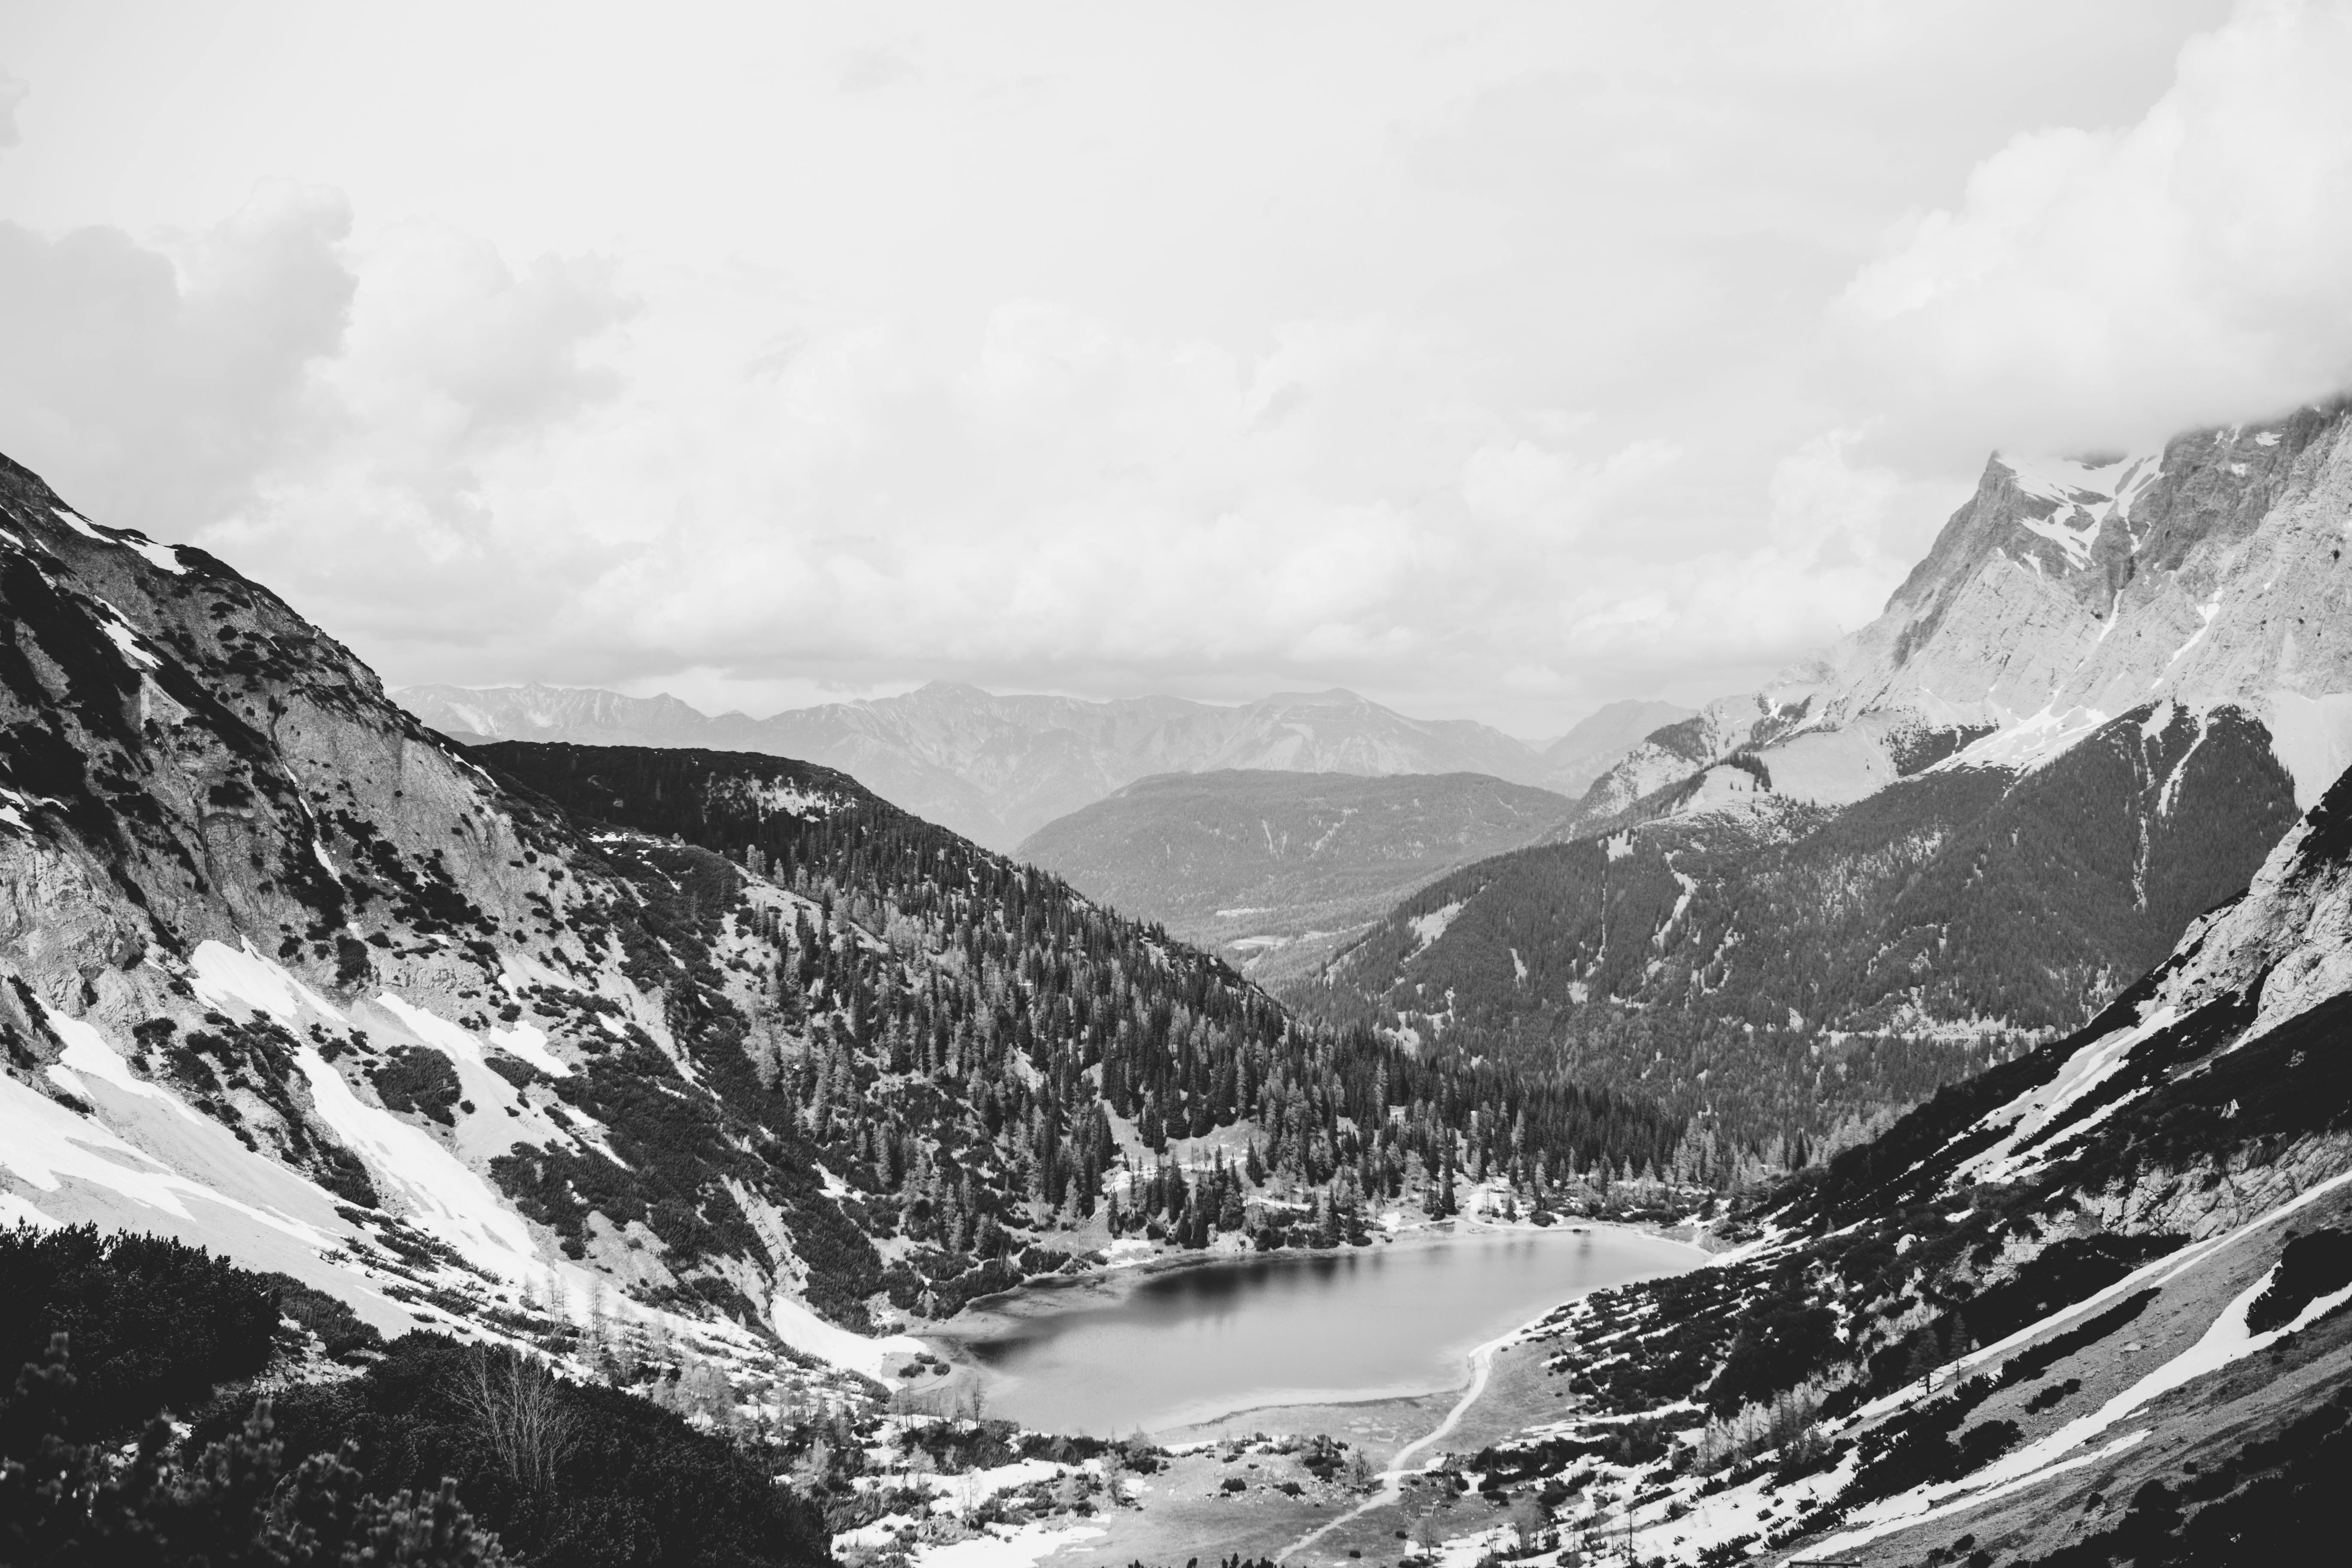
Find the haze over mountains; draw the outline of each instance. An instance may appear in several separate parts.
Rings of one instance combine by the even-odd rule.
[[[1005,852],[1045,824],[1150,774],[1246,770],[1381,774],[1477,773],[1519,784],[1580,794],[1597,769],[1639,740],[1648,715],[1683,712],[1665,704],[1612,703],[1543,751],[1472,721],[1412,719],[1345,690],[1282,694],[1229,708],[1160,695],[1095,702],[1055,696],[994,695],[969,686],[939,680],[902,696],[796,709],[757,721],[737,712],[712,718],[669,696],[636,699],[604,691],[538,686],[479,689],[426,685],[393,694],[427,723],[451,736],[744,750],[814,761],[848,772],[896,805]]]
[[[1015,853],[1131,916],[1160,921],[1183,941],[1217,952],[1261,983],[1311,969],[1333,949],[1421,886],[1453,868],[1534,842],[1567,817],[1573,803],[1557,794],[1475,773],[1362,776],[1256,770],[1152,775],[1044,826],[1023,842]]]

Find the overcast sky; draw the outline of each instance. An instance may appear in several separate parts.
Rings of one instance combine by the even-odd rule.
[[[755,711],[956,678],[996,689],[1237,699],[1341,683],[1409,710],[1547,734],[1608,698],[1735,691],[1868,618],[1973,484],[1989,451],[2117,450],[2326,395],[2352,373],[2352,26],[2343,6],[2209,3],[1775,5],[552,5],[11,4],[0,12],[0,446],[96,518],[213,549],[352,645],[392,682],[599,684]]]

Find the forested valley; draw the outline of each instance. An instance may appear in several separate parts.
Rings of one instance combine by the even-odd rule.
[[[1370,1027],[1302,1024],[1219,961],[1085,900],[1062,883],[887,805],[829,770],[751,754],[504,743],[474,753],[515,784],[588,821],[621,827],[602,847],[646,898],[638,920],[667,952],[713,952],[728,922],[751,932],[750,1002],[736,1004],[716,973],[670,989],[683,1033],[735,1039],[740,1049],[698,1051],[706,1065],[733,1057],[742,1115],[788,1124],[841,1184],[840,1208],[884,1247],[870,1260],[828,1258],[842,1303],[881,1289],[898,1308],[938,1315],[1029,1274],[1069,1266],[1081,1246],[1059,1235],[1088,1225],[1194,1247],[1237,1231],[1262,1248],[1361,1240],[1373,1205],[1403,1198],[1448,1213],[1458,1184],[1507,1177],[1531,1205],[1599,1205],[1622,1179],[1671,1171],[1683,1125],[1646,1099],[1585,1088],[1568,1071],[1406,1049]],[[555,1223],[613,1179],[591,1160],[537,1157],[501,1180]]]
[[[1766,796],[1747,810],[1655,817],[1635,827],[1499,856],[1433,882],[1310,979],[1279,988],[1301,1014],[1446,1044],[1452,1056],[1543,1066],[1585,1084],[1643,1097],[1689,1120],[1682,1173],[1691,1173],[1710,1141],[1790,1171],[1864,1136],[1936,1091],[2086,1022],[2129,979],[2158,962],[2194,918],[2237,893],[2295,816],[2290,784],[2258,721],[2231,707],[2202,717],[2158,703],[2119,717],[2043,768],[1969,767],[1919,773],[1839,809]]]

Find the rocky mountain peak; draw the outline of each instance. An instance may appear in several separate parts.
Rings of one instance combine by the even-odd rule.
[[[2352,500],[2352,452],[2345,405],[2305,408],[2278,421],[2190,433],[2168,442],[2162,453],[2086,463],[1994,457],[1978,488],[1875,621],[1775,687],[1780,692],[1814,696],[1816,726],[1848,725],[1874,714],[1900,716],[1917,725],[2005,731],[2045,716],[2083,730],[2158,696],[2203,710],[2228,702],[2261,711],[2277,692],[2307,697],[2352,689],[2352,626],[2343,619],[2340,522]]]

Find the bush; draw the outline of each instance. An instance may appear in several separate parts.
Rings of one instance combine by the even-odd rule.
[[[191,1568],[245,1563],[308,1568],[365,1563],[412,1568],[498,1568],[506,1562],[496,1540],[475,1525],[446,1479],[429,1497],[404,1492],[387,1499],[367,1491],[346,1447],[341,1456],[320,1453],[287,1473],[284,1444],[275,1438],[268,1401],[258,1403],[244,1424],[184,1463],[173,1452],[171,1426],[156,1417],[127,1458],[111,1451],[113,1444],[76,1441],[87,1426],[82,1395],[61,1333],[41,1363],[25,1365],[11,1394],[0,1404],[0,1562]]]
[[[520,1363],[429,1333],[415,1331],[391,1342],[383,1360],[356,1380],[289,1389],[277,1400],[278,1426],[297,1448],[355,1439],[352,1461],[376,1489],[425,1490],[452,1477],[467,1501],[511,1549],[534,1563],[596,1568],[711,1568],[825,1563],[828,1539],[817,1510],[724,1441],[631,1394],[532,1376]],[[492,1400],[536,1397],[543,1402],[544,1453],[519,1454],[493,1438],[478,1409],[486,1384]]]
[[[170,1238],[118,1234],[102,1237],[93,1225],[43,1231],[21,1226],[0,1236],[0,1367],[14,1368],[40,1360],[54,1335],[68,1335],[75,1367],[76,1409],[87,1436],[128,1436],[161,1408],[192,1414],[221,1382],[257,1375],[269,1361],[279,1321],[278,1290],[270,1280]]]

